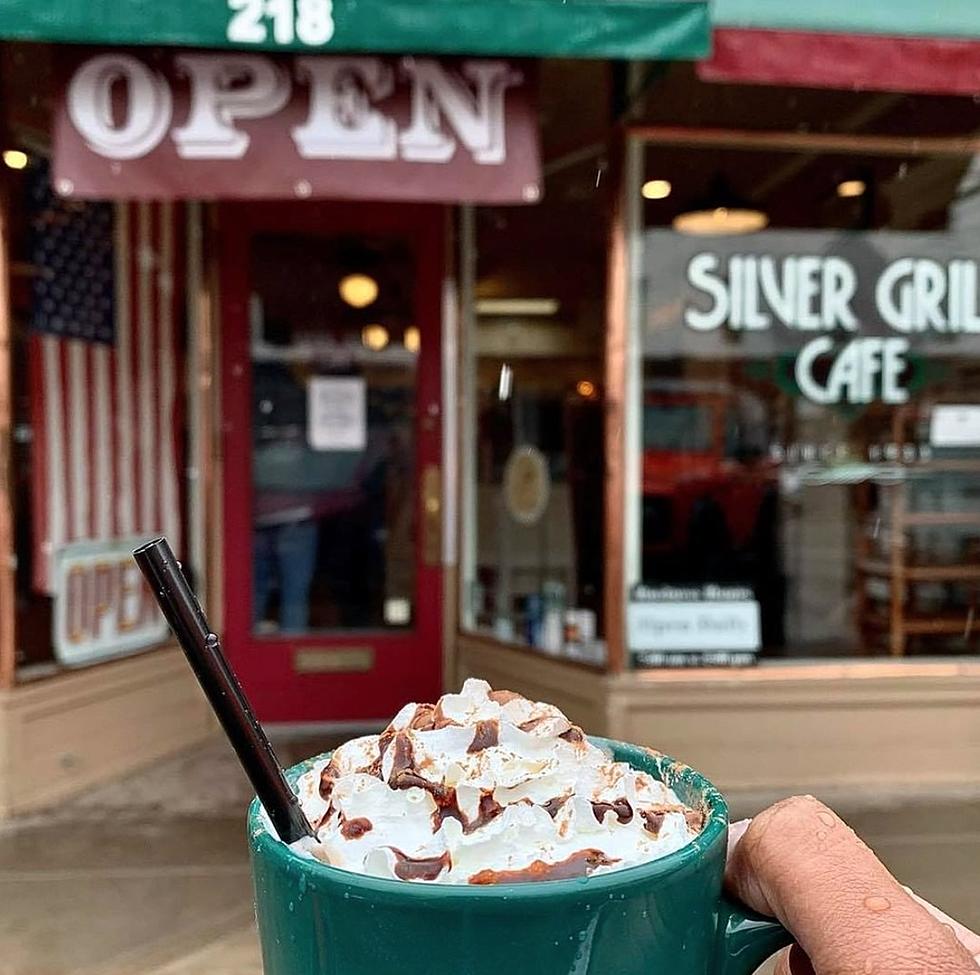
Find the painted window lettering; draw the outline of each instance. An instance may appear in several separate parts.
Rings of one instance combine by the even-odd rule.
[[[809,339],[796,354],[792,375],[801,394],[816,404],[884,402],[903,405],[908,399],[910,336],[932,333],[951,335],[980,333],[980,308],[978,304],[978,263],[961,257],[944,261],[923,257],[900,257],[889,262],[868,281],[862,282],[855,267],[841,256],[736,254],[723,258],[707,252],[694,255],[687,265],[686,278],[695,296],[682,313],[685,325],[694,332],[708,333],[723,329],[735,332],[761,332],[775,328],[823,334]],[[873,308],[861,321],[853,308],[859,292],[872,296]],[[898,335],[854,335],[872,325]]]
[[[333,36],[335,27],[333,16],[332,0],[295,0],[227,0],[229,9],[232,13],[227,26],[226,35],[229,42],[237,44],[266,44],[269,39],[269,26],[271,22],[273,43],[280,45],[291,45],[296,40],[305,45],[316,46],[326,44]]]
[[[496,60],[464,61],[457,71],[427,58],[404,58],[399,64],[372,57],[298,57],[287,70],[263,54],[186,54],[175,56],[174,64],[189,87],[189,109],[176,108],[171,82],[132,55],[102,54],[83,63],[69,82],[67,104],[70,121],[92,151],[108,159],[131,160],[150,154],[169,134],[180,159],[241,159],[249,152],[250,136],[238,122],[270,117],[283,110],[294,96],[294,84],[310,90],[305,120],[289,132],[302,159],[405,160],[411,162],[446,163],[463,147],[479,165],[500,165],[507,161],[505,99],[507,89],[521,83],[523,77],[505,62]],[[305,10],[308,37],[323,29],[321,0],[299,0],[297,30]],[[409,110],[401,125],[383,109],[399,83],[407,88]],[[256,37],[265,26],[250,19],[235,29]],[[124,110],[110,110],[121,92]],[[252,7],[242,5],[237,16],[251,15]]]

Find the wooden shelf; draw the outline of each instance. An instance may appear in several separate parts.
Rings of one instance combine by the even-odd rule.
[[[902,469],[913,473],[917,471],[938,472],[980,472],[980,458],[976,459],[944,459],[921,461],[905,464],[898,463],[895,465]],[[889,482],[882,482],[888,487]],[[893,484],[903,482],[891,482]]]
[[[975,625],[980,621],[971,620],[968,614],[963,615],[921,616],[906,616],[903,620],[903,631],[909,635],[971,635],[975,632],[980,636],[980,626]],[[891,619],[882,614],[872,613],[865,616],[863,622],[866,627],[887,631],[891,630]]]
[[[903,523],[907,526],[957,526],[980,525],[980,511],[947,512],[922,511],[906,513],[903,517]]]
[[[899,571],[906,582],[980,581],[980,564],[972,563],[966,564],[932,565],[903,565]],[[891,562],[885,559],[869,559],[865,558],[858,561],[858,569],[868,575],[890,578],[897,574]]]

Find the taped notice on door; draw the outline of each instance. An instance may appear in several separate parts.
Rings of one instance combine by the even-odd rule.
[[[366,381],[359,377],[312,377],[308,385],[307,437],[310,447],[315,450],[326,451],[362,451],[366,448],[367,432]]]

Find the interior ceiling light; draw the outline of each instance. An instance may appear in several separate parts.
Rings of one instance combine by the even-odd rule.
[[[342,300],[352,307],[357,309],[364,308],[370,305],[377,299],[379,291],[378,283],[374,278],[362,273],[353,273],[344,276],[339,282],[338,289]]]
[[[403,343],[406,350],[414,354],[418,353],[420,349],[420,333],[418,328],[414,326],[410,326],[405,329],[403,339]]]
[[[837,195],[841,198],[855,198],[863,196],[868,188],[864,180],[858,179],[848,179],[839,183],[837,187]]]
[[[363,346],[373,351],[380,351],[387,347],[390,338],[388,330],[383,325],[377,324],[369,324],[362,329],[361,337]]]
[[[641,189],[641,193],[644,198],[650,200],[663,200],[670,196],[672,189],[672,185],[668,180],[662,179],[652,179],[644,183]]]
[[[555,315],[560,307],[559,300],[550,298],[516,298],[512,299],[482,299],[476,301],[475,308],[478,315],[491,316],[538,316],[545,317]]]
[[[3,163],[9,168],[15,170],[22,170],[27,167],[29,160],[27,153],[21,150],[15,149],[9,149],[2,152]]]
[[[675,230],[685,234],[699,236],[723,236],[753,233],[765,228],[769,222],[768,215],[737,195],[721,176],[713,181],[711,189],[706,197],[696,201],[684,212],[675,217],[672,223]]]
[[[582,379],[576,385],[576,391],[581,398],[590,399],[594,397],[596,393],[596,386],[591,380]]]

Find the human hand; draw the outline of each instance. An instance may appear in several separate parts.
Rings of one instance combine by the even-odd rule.
[[[732,825],[725,882],[730,892],[753,910],[777,918],[792,933],[798,944],[779,954],[776,975],[974,975],[980,971],[980,938],[899,884],[874,854],[834,812],[810,796],[789,799],[772,806],[750,822]]]

